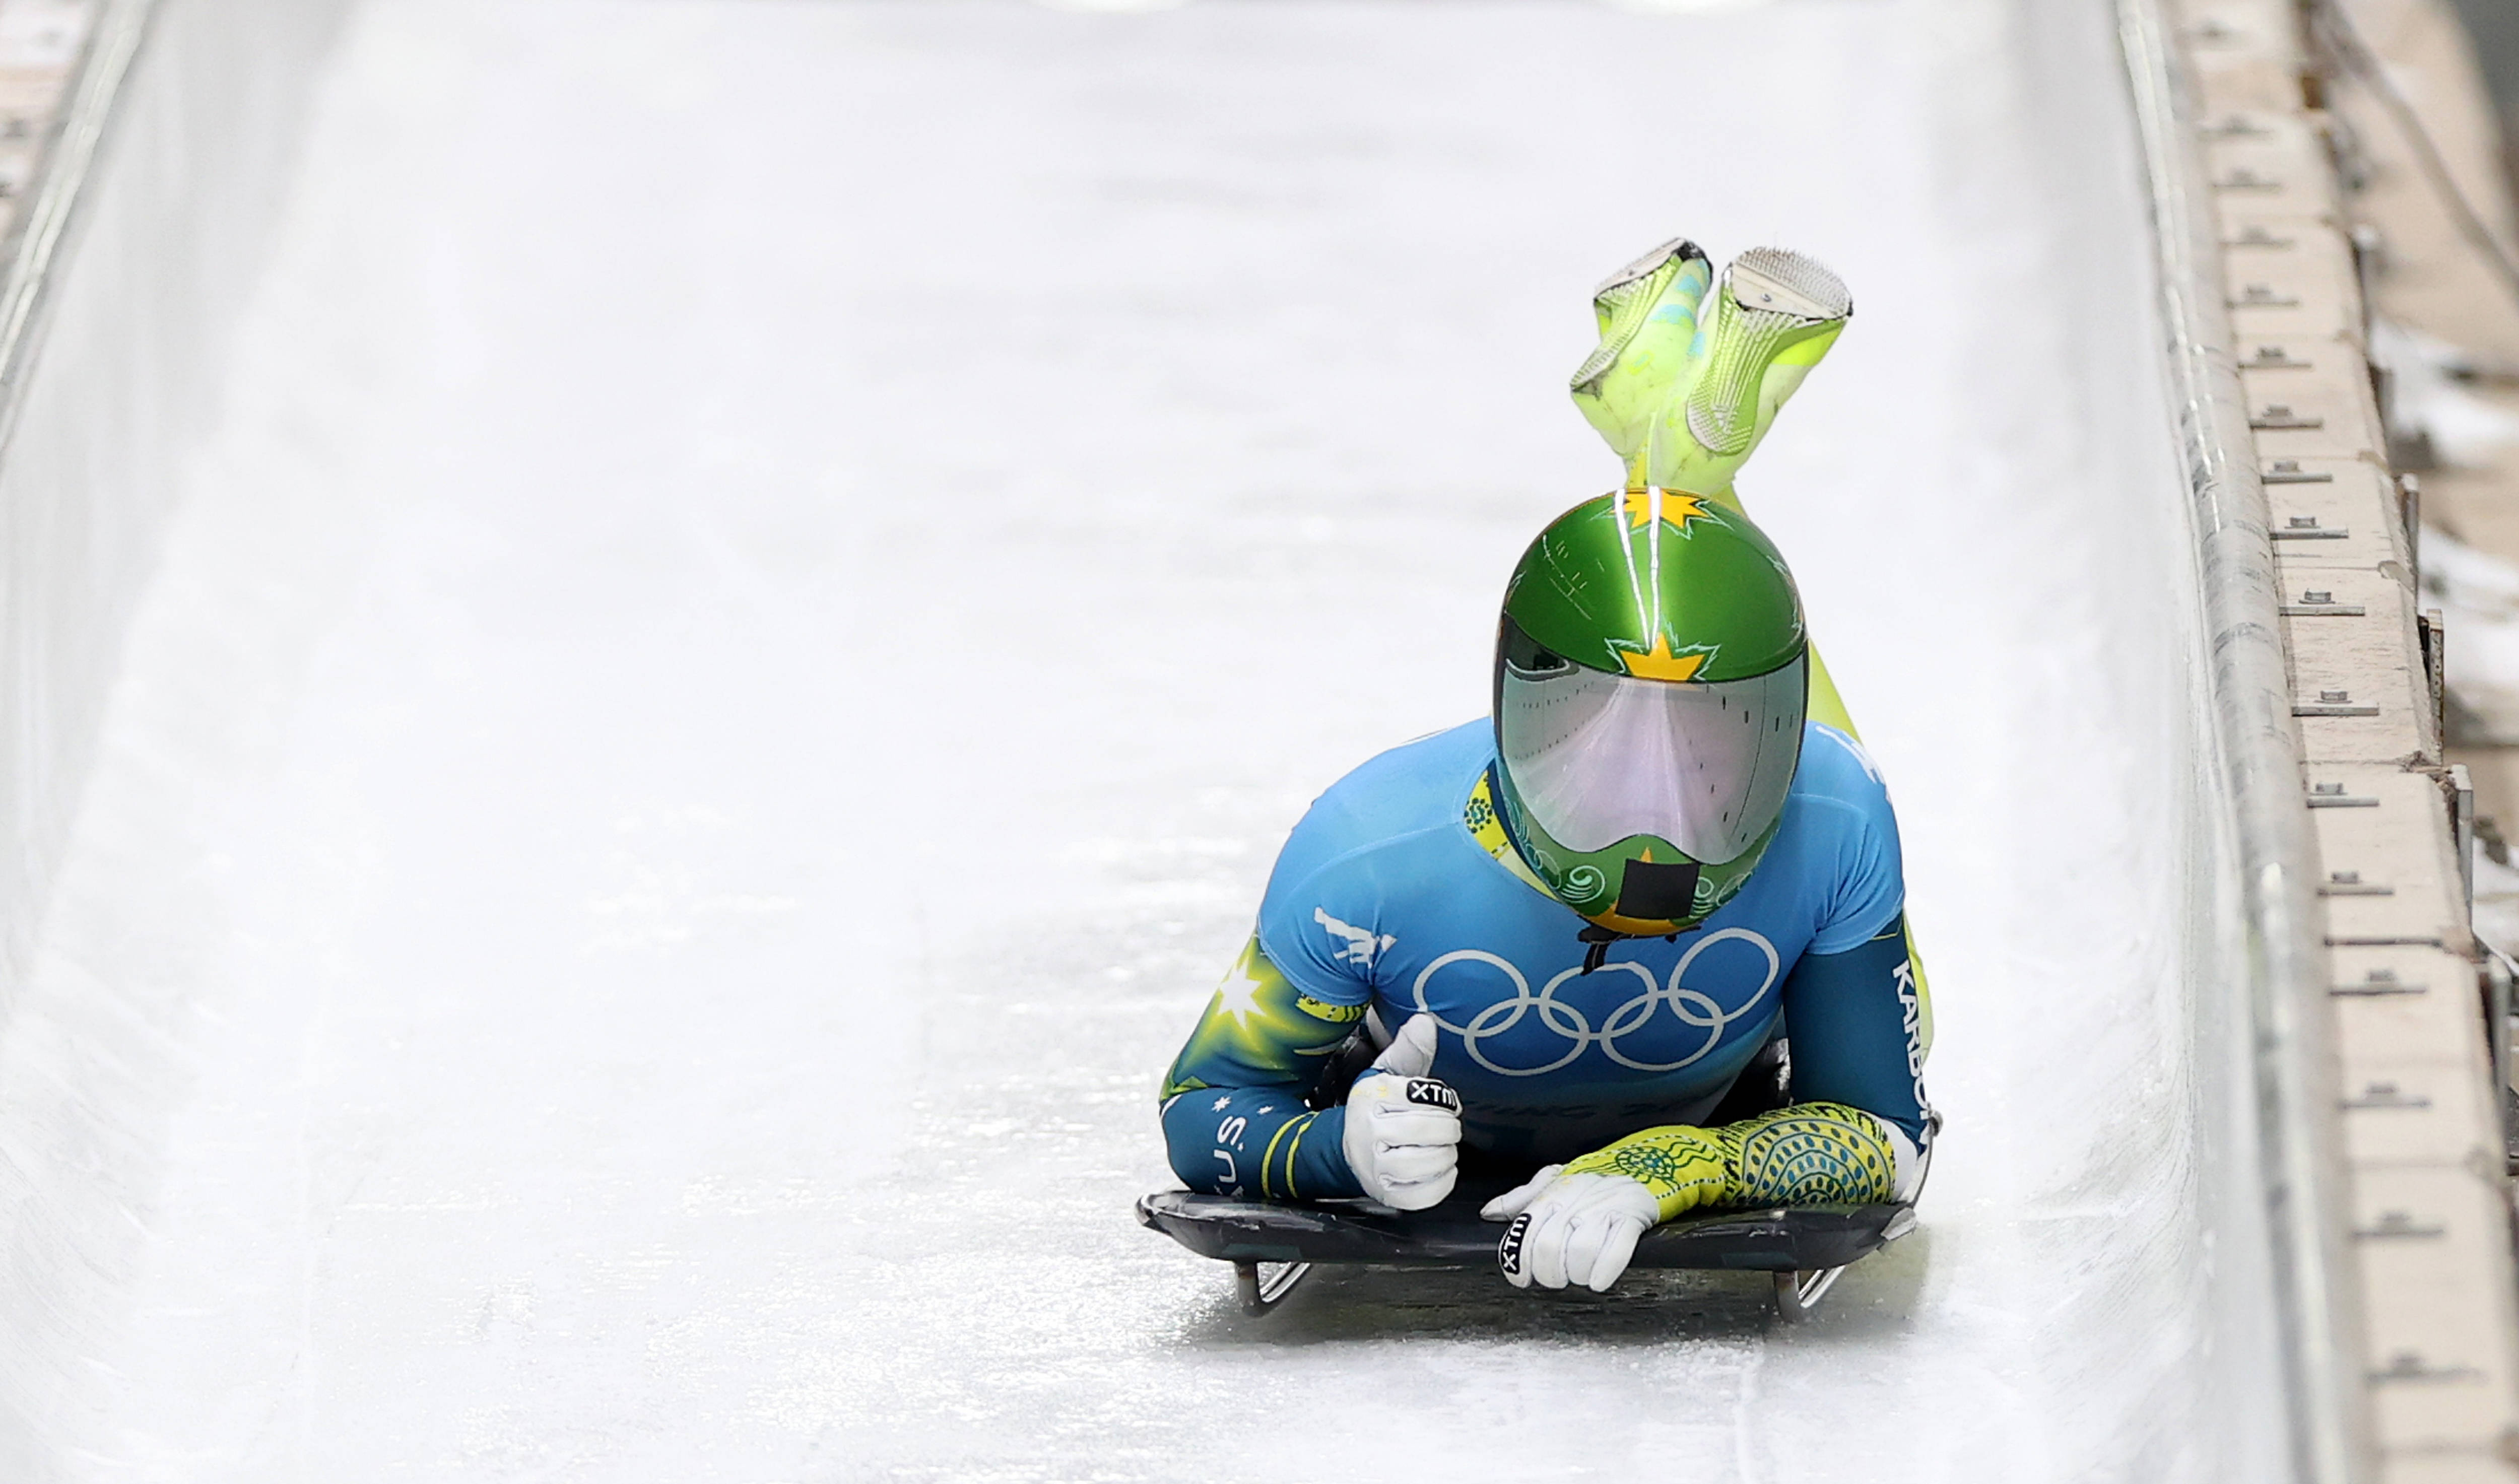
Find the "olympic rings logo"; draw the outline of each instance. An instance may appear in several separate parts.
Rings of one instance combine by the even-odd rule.
[[[1583,1012],[1554,998],[1559,987],[1583,972],[1578,966],[1557,974],[1534,996],[1525,976],[1510,960],[1480,949],[1458,949],[1434,959],[1417,977],[1411,990],[1418,1011],[1434,1016],[1438,1026],[1460,1037],[1471,1059],[1486,1070],[1505,1076],[1536,1076],[1567,1067],[1596,1044],[1612,1062],[1634,1070],[1660,1073],[1685,1069],[1713,1051],[1729,1026],[1757,1010],[1781,974],[1781,960],[1773,945],[1758,933],[1732,927],[1703,937],[1682,956],[1663,984],[1644,966],[1626,961],[1601,964],[1595,974],[1624,973],[1641,982],[1641,991],[1613,1009],[1596,1031]],[[1713,997],[1681,982],[1692,963],[1712,945],[1732,938],[1751,943],[1765,958],[1765,980],[1738,1008],[1727,1013]],[[1463,1026],[1442,1019],[1429,1007],[1425,988],[1437,973],[1458,962],[1480,962],[1503,972],[1514,986],[1513,996],[1489,1003]],[[1701,1045],[1679,1061],[1647,1063],[1623,1054],[1618,1039],[1643,1028],[1665,1004],[1679,1024],[1704,1031]],[[1510,1031],[1531,1014],[1569,1048],[1543,1066],[1520,1068],[1500,1065],[1485,1053],[1480,1043]]]

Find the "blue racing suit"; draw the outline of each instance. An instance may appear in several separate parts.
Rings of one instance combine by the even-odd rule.
[[[1649,1127],[1699,1124],[1772,1039],[1788,1037],[1790,1099],[1873,1121],[1895,1157],[1900,1197],[1911,1194],[1930,1132],[1921,1070],[1929,1036],[1928,1011],[1905,931],[1899,840],[1890,802],[1872,762],[1848,735],[1812,721],[1776,836],[1740,894],[1688,934],[1594,943],[1577,938],[1587,922],[1541,888],[1509,842],[1493,808],[1494,733],[1484,720],[1417,740],[1369,761],[1319,797],[1280,851],[1255,933],[1171,1069],[1163,1090],[1163,1123],[1174,1171],[1194,1190],[1298,1200],[1360,1195],[1341,1148],[1345,1109],[1305,1109],[1328,1060],[1369,1015],[1388,1030],[1422,1013],[1440,1026],[1433,1073],[1458,1090],[1470,1155],[1524,1166],[1566,1161]],[[1790,1187],[1799,1200],[1879,1199],[1876,1180],[1834,1191],[1825,1168]]]

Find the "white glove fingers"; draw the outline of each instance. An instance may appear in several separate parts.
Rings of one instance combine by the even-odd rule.
[[[1588,1208],[1580,1208],[1570,1213],[1565,1228],[1562,1262],[1569,1282],[1599,1288],[1592,1281],[1595,1265],[1604,1252],[1616,1221],[1612,1212],[1593,1201]]]
[[[1519,1189],[1490,1202],[1482,1213],[1499,1217],[1519,1211],[1498,1249],[1506,1277],[1520,1287],[1535,1284],[1554,1289],[1578,1283],[1596,1291],[1607,1291],[1623,1274],[1642,1236],[1657,1220],[1657,1203],[1643,1185],[1627,1177],[1588,1173],[1567,1176],[1552,1167]]]
[[[1376,1170],[1385,1183],[1392,1185],[1419,1184],[1457,1169],[1457,1153],[1449,1146],[1404,1146],[1381,1150],[1377,1157]]]
[[[1400,1209],[1418,1209],[1439,1202],[1456,1182],[1457,1149],[1462,1133],[1458,1094],[1438,1079],[1385,1070],[1361,1075],[1348,1096],[1342,1151],[1365,1195]],[[1426,1031],[1412,1033],[1412,1041],[1431,1041],[1431,1021]],[[1393,1050],[1408,1058],[1400,1042],[1393,1042]]]
[[[1439,1203],[1449,1196],[1457,1183],[1458,1168],[1446,1168],[1429,1179],[1421,1181],[1391,1180],[1383,1202],[1400,1210],[1418,1210],[1430,1208]]]
[[[1542,1168],[1524,1184],[1488,1201],[1481,1209],[1481,1218],[1492,1221],[1507,1221],[1523,1213],[1556,1178],[1563,1165],[1552,1164]]]
[[[1566,1244],[1571,1214],[1565,1204],[1552,1200],[1539,1203],[1530,1213],[1533,1217],[1531,1228],[1525,1235],[1525,1263],[1534,1282],[1547,1288],[1563,1288],[1567,1285]]]
[[[1618,1217],[1612,1220],[1605,1240],[1591,1265],[1587,1286],[1596,1292],[1607,1292],[1623,1274],[1643,1234],[1648,1228],[1631,1217]]]

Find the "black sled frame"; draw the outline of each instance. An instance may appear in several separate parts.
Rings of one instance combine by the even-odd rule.
[[[1493,1265],[1503,1226],[1479,1217],[1480,1198],[1459,1195],[1429,1211],[1406,1213],[1362,1200],[1293,1204],[1174,1191],[1147,1195],[1137,1202],[1138,1220],[1199,1255],[1233,1263],[1243,1307],[1251,1315],[1265,1315],[1293,1291],[1315,1264],[1453,1268]],[[1795,1322],[1817,1305],[1846,1266],[1906,1234],[1916,1223],[1912,1204],[1881,1204],[1773,1208],[1724,1212],[1657,1226],[1640,1240],[1629,1268],[1763,1271],[1772,1275],[1780,1318]]]

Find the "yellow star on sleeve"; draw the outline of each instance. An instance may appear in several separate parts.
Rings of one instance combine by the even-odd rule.
[[[1250,1019],[1266,1016],[1267,1010],[1260,1003],[1260,996],[1264,986],[1259,977],[1252,973],[1248,952],[1219,984],[1212,1014],[1233,1017],[1238,1028],[1247,1029]]]
[[[1348,1038],[1365,1012],[1363,1006],[1337,1006],[1305,998],[1288,982],[1260,947],[1255,935],[1231,971],[1221,980],[1167,1079],[1165,1096],[1199,1087],[1254,1086],[1263,1083],[1307,1087],[1321,1060]]]

